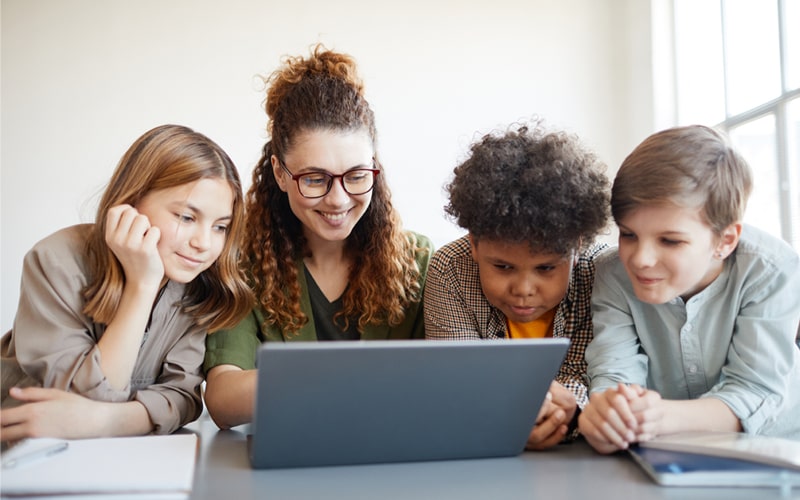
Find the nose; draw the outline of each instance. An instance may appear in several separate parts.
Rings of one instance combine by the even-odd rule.
[[[342,176],[337,178],[333,179],[331,187],[329,191],[325,196],[325,199],[329,204],[337,206],[346,204],[350,198],[350,194],[345,191],[344,186],[344,180]]]
[[[630,260],[633,265],[639,268],[653,267],[657,259],[655,248],[651,245],[640,243],[633,248],[630,256]]]
[[[210,248],[211,236],[212,228],[198,225],[196,229],[193,233],[189,243],[194,248],[201,251],[204,251]]]
[[[526,297],[531,296],[535,294],[537,288],[535,280],[525,276],[516,279],[511,282],[511,293],[513,296]]]

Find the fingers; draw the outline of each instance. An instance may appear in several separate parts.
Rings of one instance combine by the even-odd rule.
[[[631,410],[627,398],[629,394],[615,388],[591,395],[589,404],[585,407],[579,419],[581,431],[593,447],[599,451],[606,453],[618,449],[626,449],[630,443],[636,441],[636,431],[638,426],[635,416]]]
[[[596,427],[594,422],[586,416],[586,408],[579,418],[579,426],[581,433],[590,445],[598,452],[602,454],[609,454],[621,449],[623,449],[606,439],[601,431]]]
[[[572,392],[561,384],[553,380],[549,391],[552,395],[552,403],[568,412],[574,409],[577,405],[576,398]]]
[[[18,440],[34,436],[31,430],[30,421],[30,410],[27,404],[21,406],[0,410],[0,441],[6,442]]]
[[[537,424],[545,419],[547,415],[553,411],[552,404],[552,394],[548,391],[538,413],[536,420]]]
[[[146,216],[139,213],[136,209],[129,205],[120,205],[110,208],[106,217],[106,239],[109,244],[114,246],[130,248],[132,246],[136,246],[141,242],[150,226],[149,220]]]
[[[150,226],[145,233],[143,243],[144,248],[149,248],[156,249],[161,236],[160,229],[155,226]]]
[[[632,390],[622,383],[616,390],[610,389],[602,393],[602,399],[606,404],[607,408],[606,412],[606,417],[619,432],[623,432],[627,429],[634,430],[638,424],[636,416],[630,405],[637,400],[636,392]]]
[[[13,398],[23,402],[21,405],[0,410],[0,441],[11,441],[32,437],[56,437],[71,438],[88,437],[97,434],[97,421],[93,418],[99,413],[98,404],[80,395],[52,388],[28,387],[10,389],[9,393]]]
[[[54,399],[64,392],[62,391],[52,388],[30,387],[21,388],[17,387],[13,387],[9,389],[9,396],[10,396],[17,400],[27,402],[34,402]]]
[[[160,230],[156,227],[152,226],[148,217],[129,205],[119,205],[110,208],[106,216],[106,225],[105,240],[111,250],[122,265],[126,278],[130,282],[135,281],[155,286],[159,284],[164,273],[164,267],[158,249],[158,244],[161,238]]]
[[[563,440],[567,432],[566,415],[564,411],[556,408],[555,411],[546,416],[542,421],[537,423],[530,433],[525,449],[534,450],[541,450],[549,448],[558,444]]]
[[[661,427],[665,413],[663,402],[659,393],[651,390],[645,390],[641,396],[631,403],[631,408],[637,417],[638,425],[636,432],[637,436],[636,441],[646,441],[651,439],[661,432]]]

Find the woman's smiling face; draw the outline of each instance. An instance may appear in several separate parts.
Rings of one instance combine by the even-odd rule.
[[[329,192],[320,198],[306,198],[300,194],[297,184],[286,170],[295,175],[313,172],[325,172],[332,175],[340,175],[356,168],[372,168],[374,152],[371,138],[367,131],[340,131],[323,129],[303,132],[297,138],[292,148],[283,158],[284,166],[276,156],[272,157],[273,173],[281,190],[287,193],[290,207],[297,218],[302,222],[306,236],[312,244],[314,240],[331,241],[345,241],[370,205],[372,191],[359,195],[351,195],[345,191],[340,178],[334,180]]]

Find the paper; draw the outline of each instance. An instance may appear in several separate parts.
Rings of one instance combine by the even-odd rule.
[[[156,494],[185,499],[191,493],[199,438],[194,434],[174,434],[163,436],[150,436],[69,440],[67,449],[51,455],[38,457],[34,460],[21,461],[18,466],[2,469],[0,492],[5,496],[45,495],[141,495]],[[27,454],[37,447],[51,445],[62,440],[44,439],[30,439],[2,453],[3,463],[18,456]]]

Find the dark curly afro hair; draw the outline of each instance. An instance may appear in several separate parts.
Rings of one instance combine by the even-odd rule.
[[[444,211],[475,238],[518,243],[527,241],[535,252],[565,254],[589,245],[606,226],[609,219],[610,183],[606,175],[606,165],[592,152],[584,147],[576,136],[560,131],[547,131],[538,120],[531,125],[517,124],[502,133],[490,133],[471,146],[469,158],[454,169],[454,178],[446,188],[450,199]]]

